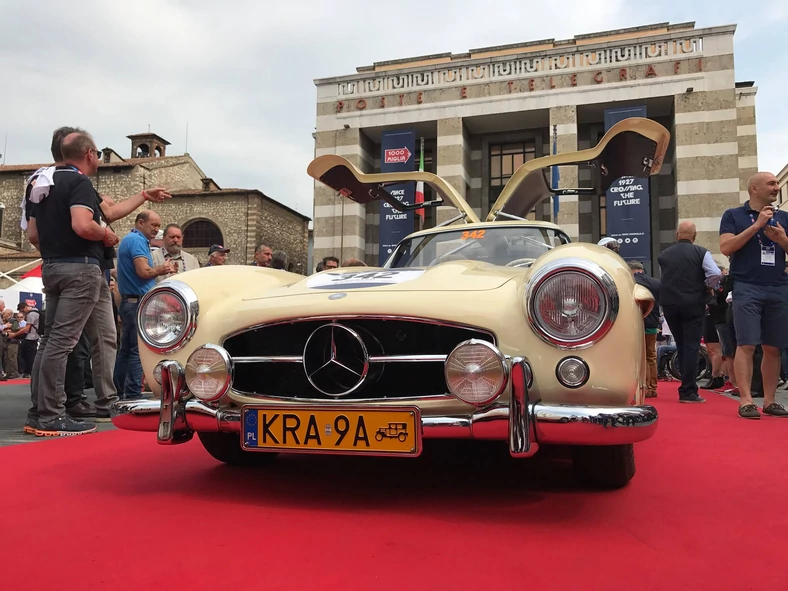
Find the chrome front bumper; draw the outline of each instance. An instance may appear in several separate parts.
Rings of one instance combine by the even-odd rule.
[[[540,445],[616,445],[640,442],[652,436],[657,429],[658,417],[656,409],[651,405],[622,407],[563,405],[529,401],[524,359],[512,359],[511,375],[512,391],[509,403],[478,410],[462,416],[421,416],[423,439],[467,439],[508,440],[511,455],[515,457],[530,457],[538,451]],[[167,445],[182,443],[191,439],[195,432],[223,432],[239,434],[239,445],[241,428],[241,408],[215,408],[194,399],[183,400],[186,393],[183,370],[177,362],[165,362],[162,371],[162,398],[158,400],[121,401],[112,405],[112,422],[116,427],[127,430],[156,432],[159,443]]]

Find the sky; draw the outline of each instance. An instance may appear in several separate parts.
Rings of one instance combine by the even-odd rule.
[[[738,24],[735,40],[736,80],[754,80],[759,89],[756,110],[760,169],[776,173],[788,163],[788,119],[785,108],[788,97],[788,3],[784,0],[751,0],[746,3],[730,0],[663,0],[654,4],[635,0],[563,0],[559,3],[514,0],[497,0],[493,3],[462,0],[399,0],[390,4],[347,0],[223,0],[135,0],[126,3],[103,0],[0,0],[0,149],[8,165],[47,162],[52,130],[63,125],[79,126],[93,133],[99,148],[111,147],[123,157],[130,155],[129,134],[153,131],[171,142],[167,153],[180,154],[187,150],[202,169],[222,187],[255,188],[311,217],[313,184],[304,171],[313,157],[316,91],[313,79],[354,73],[356,68],[378,61],[549,38],[566,39],[574,35],[661,22],[695,21],[697,28]]]

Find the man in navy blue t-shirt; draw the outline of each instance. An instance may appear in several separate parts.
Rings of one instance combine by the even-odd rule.
[[[743,206],[727,210],[723,215],[720,226],[720,251],[731,258],[730,274],[733,279],[733,313],[737,342],[734,366],[740,393],[739,417],[759,420],[760,414],[752,399],[751,384],[753,369],[753,355],[757,345],[762,345],[763,359],[761,367],[764,395],[763,414],[779,417],[788,417],[788,411],[775,401],[775,392],[781,368],[781,350],[788,345],[788,277],[785,260],[788,242],[785,230],[788,226],[788,213],[776,210],[773,205],[779,194],[779,186],[776,178],[772,173],[760,172],[752,176],[747,183],[749,199]]]
[[[141,398],[143,372],[139,356],[137,333],[137,312],[142,296],[155,286],[155,277],[175,273],[174,263],[170,261],[158,266],[154,267],[149,241],[155,238],[161,226],[161,217],[153,211],[145,210],[136,215],[135,226],[127,236],[121,241],[118,252],[117,282],[121,298],[119,312],[122,323],[121,346],[117,356],[114,374],[114,381],[120,400],[136,399]]]

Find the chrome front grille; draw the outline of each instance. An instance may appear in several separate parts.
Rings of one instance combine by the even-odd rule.
[[[443,373],[444,360],[457,344],[471,338],[495,343],[494,334],[477,328],[420,319],[395,317],[361,317],[353,316],[298,319],[250,328],[227,338],[223,345],[233,358],[235,369],[233,389],[248,394],[269,397],[336,400],[389,399],[446,395],[447,389]],[[333,350],[337,354],[336,363],[330,359]]]

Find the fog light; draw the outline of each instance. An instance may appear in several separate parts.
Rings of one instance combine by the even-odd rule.
[[[214,401],[222,397],[229,389],[232,379],[232,361],[224,349],[215,345],[207,344],[195,350],[188,359],[185,370],[185,376],[188,389],[197,398],[203,401]]]
[[[508,377],[508,369],[503,354],[491,344],[485,341],[472,339],[459,344],[448,356],[445,363],[444,374],[449,391],[461,401],[478,406],[484,406],[499,396],[503,391],[506,385]]]
[[[582,359],[575,357],[567,357],[560,361],[556,368],[556,375],[559,382],[568,388],[577,388],[583,386],[587,381],[589,377],[589,369],[587,365]]]
[[[160,385],[162,384],[162,366],[164,362],[159,362],[155,367],[153,371],[153,376],[156,382]]]

